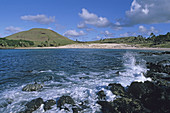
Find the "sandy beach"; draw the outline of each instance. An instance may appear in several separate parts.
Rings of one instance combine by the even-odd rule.
[[[65,49],[69,48],[67,49],[71,48],[84,49],[132,49],[147,50],[163,50],[170,51],[170,48],[156,48],[140,47],[135,46],[124,44],[114,44],[116,43],[112,44],[105,44],[107,43],[103,44],[97,43],[87,44],[87,43],[85,44],[72,44],[63,46],[55,47],[26,47],[14,48],[17,49]]]

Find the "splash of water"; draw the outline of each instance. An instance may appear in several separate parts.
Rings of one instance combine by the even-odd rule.
[[[152,80],[150,78],[146,78],[144,75],[145,72],[146,74],[147,70],[146,65],[146,61],[142,59],[138,59],[138,62],[137,60],[138,54],[131,52],[126,52],[123,57],[124,64],[124,68],[122,72],[119,72],[120,77],[119,78],[119,83],[120,83],[125,87],[131,84],[131,82],[135,81],[139,82],[150,81]]]

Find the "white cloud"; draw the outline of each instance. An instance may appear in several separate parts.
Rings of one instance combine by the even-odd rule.
[[[111,27],[115,30],[121,30],[122,28],[120,22],[117,22]]]
[[[48,17],[47,16],[42,14],[43,15],[34,15],[36,16],[32,15],[29,15],[21,16],[22,21],[23,20],[36,22],[42,24],[49,24],[55,22],[55,16],[51,17],[52,16]]]
[[[110,32],[106,30],[106,31],[100,33],[102,34],[106,37],[108,38],[109,37],[113,37],[113,33],[110,33]]]
[[[85,23],[81,23],[76,26],[80,29],[86,28],[86,24]]]
[[[120,34],[121,37],[129,37],[129,33],[125,32],[127,33]]]
[[[52,30],[52,27],[51,27],[46,28]]]
[[[142,26],[139,26],[139,31],[143,33],[147,32],[147,30],[144,26],[140,25]]]
[[[122,29],[122,28],[119,22],[113,23],[109,21],[106,17],[101,17],[93,13],[90,13],[87,9],[83,8],[81,13],[79,13],[79,15],[83,20],[84,21],[76,26],[79,28],[87,28],[86,24],[87,26],[87,24],[90,25],[100,28],[110,27],[111,28],[115,30],[119,30]]]
[[[110,26],[111,23],[109,22],[107,18],[103,17],[98,17],[96,14],[90,13],[86,10],[88,9],[84,9],[83,7],[82,12],[83,13],[79,13],[79,16],[84,20],[84,24],[87,24],[92,25],[96,27],[106,27]]]
[[[131,32],[128,32],[120,34],[120,37],[125,37],[136,36],[136,33]]]
[[[156,29],[152,26],[151,25],[150,29],[148,29],[145,27],[141,25],[139,27],[139,32],[143,34],[144,35],[150,35],[152,33],[158,33],[158,30]]]
[[[22,29],[18,27],[10,26],[8,27],[6,27],[5,30],[7,34],[11,33],[15,33],[21,31]]]
[[[87,28],[86,31],[94,31],[94,29],[92,28]]]
[[[70,30],[66,31],[63,35],[69,37],[77,37],[86,35],[86,33],[84,33],[84,31],[77,32],[76,30]]]
[[[126,26],[132,26],[138,24],[145,24],[162,23],[170,23],[170,1],[168,0],[133,0],[133,2],[132,2],[130,10],[126,11],[126,15],[129,20],[127,21],[129,22],[125,22],[126,24]]]
[[[97,36],[96,39],[101,39],[101,37],[99,36]]]

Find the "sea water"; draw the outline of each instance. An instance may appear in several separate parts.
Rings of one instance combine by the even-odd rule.
[[[83,103],[87,106],[82,112],[85,113],[94,113],[101,112],[100,110],[101,106],[97,102],[97,92],[101,90],[105,92],[107,101],[113,101],[116,97],[111,91],[107,89],[108,83],[119,83],[123,86],[126,87],[134,81],[142,82],[148,80],[152,80],[149,78],[147,78],[143,75],[147,72],[146,63],[147,61],[156,60],[161,60],[167,58],[164,56],[145,56],[139,53],[142,51],[138,50],[125,50],[103,49],[53,49],[39,50],[33,49],[35,50],[0,50],[0,113],[16,113],[21,111],[25,109],[25,103],[34,99],[41,97],[45,101],[51,99],[55,100],[61,96],[66,95],[71,96],[77,105]],[[34,83],[36,82],[44,85],[43,89],[39,91],[27,92],[22,91],[22,89],[25,85]],[[51,110],[45,111],[48,113],[61,113],[72,112],[71,107],[69,111],[61,110],[55,105]],[[45,112],[42,105],[38,110],[33,112],[36,113]]]

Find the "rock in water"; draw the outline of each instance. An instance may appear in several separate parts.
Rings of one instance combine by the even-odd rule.
[[[120,85],[122,84],[113,83],[108,85],[109,86],[111,91],[112,91],[112,93],[118,96],[125,96],[126,95],[125,90],[123,86]]]
[[[21,90],[24,91],[36,91],[41,89],[42,87],[43,89],[43,85],[42,84],[38,84],[36,83],[34,84],[28,84]]]
[[[143,95],[149,94],[153,92],[156,88],[156,86],[151,82],[147,81],[143,83],[141,82],[132,82],[128,89],[128,93],[138,99],[141,99]]]
[[[61,110],[63,105],[64,107],[64,104],[68,104],[73,105],[75,104],[74,100],[69,96],[62,96],[62,98],[61,96],[57,102],[57,108],[58,106]]]
[[[102,109],[101,109],[103,113],[139,113],[146,112],[145,108],[143,107],[139,100],[135,99],[137,100],[129,99],[131,98],[121,97],[123,98],[118,98],[112,102],[102,101],[98,101],[98,105],[99,103],[102,107]]]
[[[143,83],[139,82],[135,82],[131,83],[131,84],[128,89],[128,91],[129,95],[130,95],[135,99],[139,99],[145,108],[146,108],[155,113],[156,111],[156,113],[160,113],[164,111],[164,112],[166,111],[167,113],[170,112],[170,110],[168,106],[169,106],[170,102],[170,97],[169,99],[170,92],[170,88],[166,86],[159,86],[152,82],[147,81]]]
[[[47,100],[44,104],[44,109],[45,111],[51,109],[51,105],[52,106],[56,104],[56,101],[52,99],[51,100]]]
[[[29,102],[25,105],[27,107],[25,111],[23,112],[26,113],[31,113],[36,110],[41,106],[42,103],[43,105],[43,99],[42,98],[38,98],[36,99],[35,99]]]
[[[99,101],[100,100],[106,100],[106,95],[104,91],[102,90],[97,93]]]
[[[7,106],[13,102],[13,99],[8,98],[6,99],[1,99],[0,102],[0,108],[6,107]]]
[[[162,61],[161,61],[157,63],[155,63],[147,62],[147,66],[150,70],[150,71],[154,72],[165,73],[170,74],[170,61],[168,60],[164,60]]]

